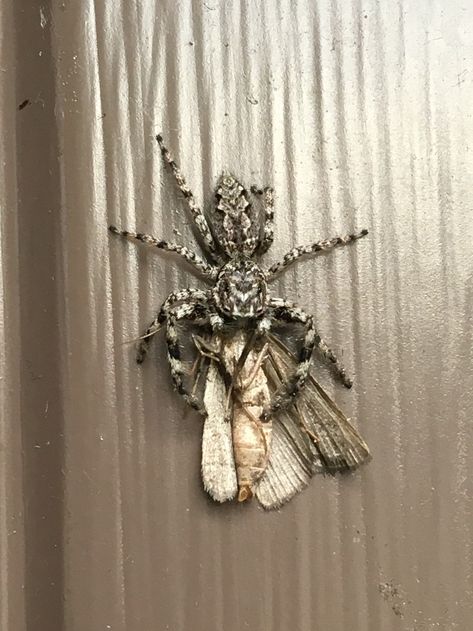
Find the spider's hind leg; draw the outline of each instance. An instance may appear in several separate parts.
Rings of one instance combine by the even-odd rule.
[[[263,204],[264,216],[262,238],[257,252],[261,255],[265,253],[269,249],[273,242],[274,238],[274,190],[270,187],[265,187],[264,189],[260,189],[255,186],[251,186],[251,192],[255,195],[261,197]]]
[[[159,133],[156,137],[164,161],[170,165],[172,171],[179,189],[183,193],[194,220],[195,224],[202,239],[206,250],[214,261],[218,261],[217,247],[215,241],[204,213],[197,203],[193,194],[179,168],[169,151],[164,144],[162,136]]]

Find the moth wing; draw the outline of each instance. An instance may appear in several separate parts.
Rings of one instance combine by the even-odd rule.
[[[255,494],[264,508],[271,509],[278,508],[288,501],[307,486],[316,469],[318,454],[315,446],[306,433],[302,431],[296,418],[289,412],[281,412],[274,421],[272,435],[270,455],[266,469],[255,490]]]
[[[202,442],[202,460],[201,465],[203,484],[205,489],[213,499],[219,502],[224,502],[234,498],[238,489],[234,459],[231,423],[225,420],[226,390],[223,378],[214,361],[212,361],[207,372],[203,401],[207,414],[204,422]]]
[[[370,459],[369,449],[358,432],[331,398],[314,378],[310,375],[304,387],[291,407],[276,415],[273,424],[273,438],[268,466],[260,482],[256,492],[258,499],[265,508],[278,508],[307,486],[314,473],[333,473],[353,470]],[[272,391],[280,386],[288,374],[292,373],[296,365],[294,356],[277,337],[270,335],[268,360],[265,365],[265,371]]]

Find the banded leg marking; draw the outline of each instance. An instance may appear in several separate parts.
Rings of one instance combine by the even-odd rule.
[[[189,263],[193,266],[193,268],[210,280],[215,280],[219,269],[210,265],[197,255],[186,247],[158,239],[148,234],[132,232],[127,230],[120,230],[113,225],[109,225],[109,229],[112,233],[130,240],[137,240],[149,246],[158,248],[164,251],[173,252],[178,254]]]
[[[335,237],[331,239],[323,240],[304,246],[298,246],[289,251],[282,260],[271,266],[267,272],[268,279],[272,279],[279,273],[285,270],[303,256],[321,251],[328,251],[338,246],[342,246],[347,245],[367,235],[369,230],[363,228],[360,232],[348,235]]]
[[[270,187],[266,187],[263,189],[259,189],[255,186],[251,186],[251,191],[254,195],[258,195],[262,198],[264,214],[263,232],[261,241],[257,252],[262,255],[269,249],[273,242],[274,238],[274,190]]]
[[[146,330],[139,343],[137,349],[137,363],[141,364],[146,357],[152,337],[157,333],[166,321],[173,306],[178,302],[185,302],[193,304],[197,302],[205,303],[210,296],[210,292],[200,290],[191,288],[188,288],[183,290],[171,293],[164,302],[160,308],[156,316]]]
[[[212,235],[206,218],[203,212],[197,203],[191,190],[188,186],[184,177],[168,149],[165,147],[162,136],[159,133],[156,137],[164,161],[170,165],[172,171],[179,189],[183,193],[193,217],[196,226],[207,250],[215,260],[217,260],[216,249],[216,245]]]

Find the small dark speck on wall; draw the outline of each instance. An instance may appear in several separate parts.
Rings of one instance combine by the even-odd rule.
[[[20,111],[23,110],[26,106],[30,104],[30,100],[28,99],[26,99],[20,103],[18,107],[19,112]]]

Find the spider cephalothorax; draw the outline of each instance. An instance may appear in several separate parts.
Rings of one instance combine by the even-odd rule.
[[[207,217],[197,204],[177,165],[164,145],[161,136],[157,136],[163,157],[170,166],[192,214],[204,248],[207,261],[184,246],[160,240],[145,234],[120,230],[110,225],[112,233],[137,240],[160,249],[180,254],[211,286],[208,290],[186,289],[170,294],[140,341],[137,360],[141,363],[146,355],[150,339],[163,324],[167,324],[167,345],[172,378],[177,389],[192,406],[203,411],[195,396],[185,388],[183,377],[186,371],[181,358],[177,327],[178,323],[185,320],[207,322],[213,330],[240,321],[244,329],[257,334],[266,335],[273,322],[302,324],[306,333],[300,350],[296,369],[274,394],[268,414],[289,404],[305,382],[309,372],[310,360],[314,345],[333,364],[344,384],[351,388],[351,382],[333,353],[324,343],[315,329],[312,317],[296,306],[284,300],[267,296],[267,285],[275,276],[304,255],[345,245],[366,235],[367,230],[294,248],[265,272],[254,259],[267,251],[273,242],[273,190],[269,187],[262,189],[250,188],[257,204],[252,205],[249,200],[249,194],[233,175],[225,172],[220,178],[215,191],[216,204]]]
[[[231,319],[240,318],[255,318],[262,315],[266,307],[266,297],[267,291],[265,273],[251,258],[237,256],[224,265],[219,273],[212,295],[217,309],[223,316]]]

